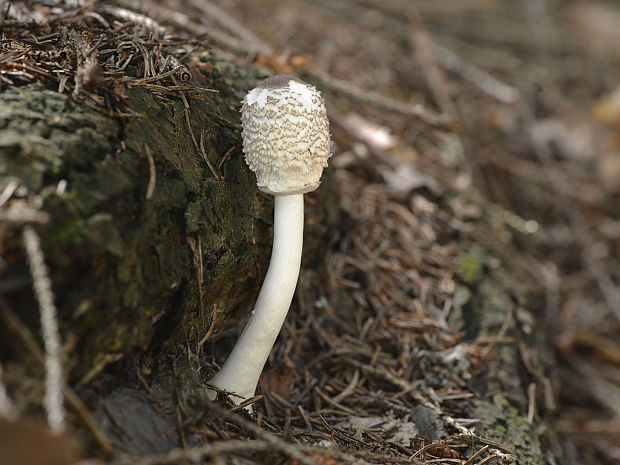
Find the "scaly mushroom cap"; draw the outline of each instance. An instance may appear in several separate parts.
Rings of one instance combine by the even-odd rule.
[[[256,175],[259,190],[275,195],[282,195],[303,193],[315,190],[320,185],[320,177],[330,155],[330,144],[329,125],[323,100],[320,94],[314,87],[291,75],[275,75],[264,80],[244,98],[242,107],[243,147],[247,164]]]

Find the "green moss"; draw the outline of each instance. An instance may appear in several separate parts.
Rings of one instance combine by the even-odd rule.
[[[480,282],[483,276],[484,268],[484,257],[479,253],[470,253],[461,257],[459,260],[455,271],[458,278],[463,282],[469,285],[474,286]]]
[[[74,219],[58,225],[52,237],[55,248],[65,249],[71,246],[80,245],[84,242],[85,232],[84,221],[80,219]]]
[[[489,401],[480,401],[474,411],[474,415],[481,420],[480,429],[484,432],[484,436],[501,444],[514,452],[518,465],[543,465],[547,463],[544,453],[545,449],[540,441],[540,433],[535,426],[528,422],[526,417],[511,405],[506,398],[500,395],[496,395]]]

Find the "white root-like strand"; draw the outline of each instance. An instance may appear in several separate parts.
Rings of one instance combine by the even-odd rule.
[[[62,367],[60,360],[60,338],[58,329],[57,312],[53,299],[51,283],[44,260],[39,237],[35,231],[29,226],[25,226],[23,233],[23,237],[33,282],[34,292],[39,305],[42,331],[45,352],[46,386],[44,403],[50,428],[53,432],[58,433],[64,430],[65,411],[64,407]]]

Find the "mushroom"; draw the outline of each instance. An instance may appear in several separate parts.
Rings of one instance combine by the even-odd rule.
[[[272,253],[268,270],[250,318],[232,351],[221,369],[210,381],[213,386],[236,395],[230,399],[237,403],[254,396],[261,373],[290,307],[299,275],[302,251],[304,218],[304,205],[303,194],[314,190],[320,185],[320,177],[330,155],[330,143],[329,124],[323,99],[314,87],[291,75],[275,75],[264,80],[244,98],[241,112],[243,147],[246,163],[256,175],[258,188],[264,192],[275,196]],[[208,397],[215,398],[215,392],[211,389]]]

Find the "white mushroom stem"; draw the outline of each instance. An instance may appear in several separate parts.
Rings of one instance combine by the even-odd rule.
[[[304,218],[303,194],[275,195],[274,218],[274,235],[272,251],[269,267],[250,319],[221,370],[213,377],[210,383],[223,390],[237,394],[243,398],[230,397],[237,403],[254,396],[261,373],[282,326],[291,304],[299,275],[302,251]],[[210,395],[214,397],[213,390]]]

